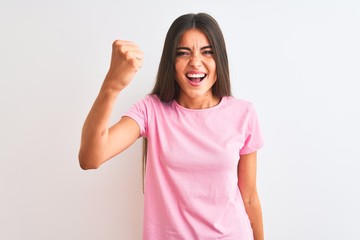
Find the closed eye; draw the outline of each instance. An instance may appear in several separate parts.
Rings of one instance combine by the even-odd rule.
[[[189,52],[183,51],[178,51],[176,54],[176,56],[188,56],[191,54]]]
[[[213,51],[207,50],[208,51],[204,51],[203,54],[208,55],[212,55],[213,53]]]

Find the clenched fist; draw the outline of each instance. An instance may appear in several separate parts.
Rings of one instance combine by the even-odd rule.
[[[112,55],[111,60],[110,67],[105,79],[103,87],[110,88],[111,90],[120,91],[126,87],[130,82],[134,76],[141,67],[143,63],[143,53],[137,45],[133,42],[120,40],[115,40],[112,46]]]

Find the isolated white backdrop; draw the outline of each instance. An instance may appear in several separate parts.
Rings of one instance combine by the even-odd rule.
[[[359,106],[360,56],[360,6],[357,0],[316,0],[188,1],[134,1],[108,0],[96,1],[0,0],[0,122],[0,239],[60,240],[141,239],[143,200],[141,185],[141,141],[95,171],[82,171],[78,165],[77,158],[82,124],[97,94],[108,67],[112,41],[119,38],[135,41],[145,53],[144,66],[129,87],[119,97],[112,119],[113,124],[136,101],[150,91],[154,81],[166,31],[176,16],[191,12],[207,12],[214,16],[221,25],[226,39],[230,62],[233,92],[236,97],[248,99],[256,105],[261,123],[266,145],[259,153],[258,185],[263,208],[266,240],[357,239],[360,234],[358,223],[360,195],[358,184],[360,160],[359,135],[360,110]]]

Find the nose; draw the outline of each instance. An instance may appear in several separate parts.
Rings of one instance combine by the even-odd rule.
[[[200,54],[193,54],[190,59],[190,63],[189,61],[190,66],[195,67],[200,67],[202,64],[202,60]]]

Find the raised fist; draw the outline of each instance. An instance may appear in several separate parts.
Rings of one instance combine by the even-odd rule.
[[[136,44],[130,41],[116,40],[112,46],[112,54],[110,66],[109,70],[105,79],[104,84],[114,90],[120,91],[128,85],[134,76],[141,67],[143,63],[143,58],[144,54]]]

